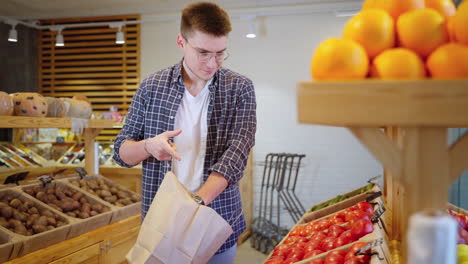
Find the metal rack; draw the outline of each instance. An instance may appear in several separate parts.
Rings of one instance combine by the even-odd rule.
[[[296,223],[305,212],[304,207],[295,193],[301,161],[306,155],[300,154],[278,153],[270,153],[266,155],[263,165],[263,173],[260,192],[260,201],[258,215],[253,221],[252,230],[251,246],[256,249],[264,253],[270,252],[282,239],[287,234],[288,229],[281,226],[281,221],[280,212],[283,207]]]

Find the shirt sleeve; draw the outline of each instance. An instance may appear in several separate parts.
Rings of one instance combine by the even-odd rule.
[[[128,164],[121,159],[119,152],[122,145],[126,140],[130,140],[139,141],[144,138],[144,126],[146,103],[147,98],[146,95],[147,93],[144,84],[142,84],[137,91],[134,96],[127,116],[123,127],[120,132],[117,136],[114,143],[114,153],[113,158],[118,165],[125,167],[133,167],[133,165]]]
[[[209,172],[215,171],[223,175],[228,180],[228,186],[235,184],[243,177],[244,170],[246,166],[250,151],[250,149],[255,145],[256,121],[256,101],[254,87],[251,81],[247,79],[242,86],[240,97],[240,99],[237,105],[235,114],[231,128],[228,132],[228,139],[226,149],[219,160],[209,170]]]

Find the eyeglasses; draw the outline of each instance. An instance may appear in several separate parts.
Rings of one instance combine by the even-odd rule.
[[[218,64],[224,61],[229,57],[229,53],[227,51],[219,52],[211,52],[201,51],[197,48],[193,47],[188,41],[189,40],[185,39],[186,43],[193,49],[197,52],[198,58],[200,62],[205,63],[209,62],[210,61],[213,56]]]

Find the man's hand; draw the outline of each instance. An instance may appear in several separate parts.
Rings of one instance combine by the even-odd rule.
[[[167,131],[160,134],[152,138],[146,139],[144,143],[145,150],[151,155],[157,159],[161,161],[172,160],[170,159],[174,158],[180,161],[181,159],[180,155],[176,152],[176,148],[175,144],[169,141],[169,138],[174,137],[179,135],[182,131],[181,129],[174,131]]]

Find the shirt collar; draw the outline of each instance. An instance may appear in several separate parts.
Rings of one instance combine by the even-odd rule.
[[[221,67],[208,82],[210,92],[214,92],[214,88],[217,87],[219,79],[224,75],[224,69],[225,68]],[[182,71],[182,67],[183,57],[182,60],[174,66],[173,82],[181,84],[183,87]]]

